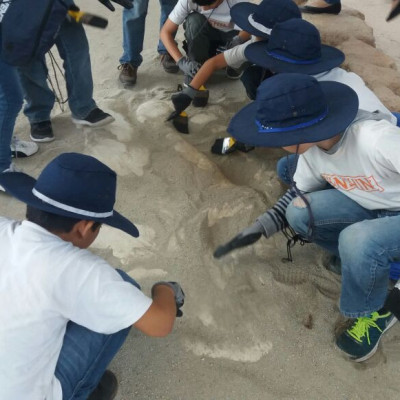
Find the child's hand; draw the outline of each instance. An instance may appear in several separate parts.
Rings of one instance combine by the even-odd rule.
[[[226,49],[230,49],[236,46],[240,45],[244,43],[243,39],[238,35],[235,35],[231,40],[227,42],[226,47]]]
[[[177,64],[180,69],[184,74],[189,76],[193,78],[201,67],[201,64],[196,61],[192,60],[190,60],[186,57],[184,56],[178,60]]]
[[[214,258],[219,258],[227,254],[233,250],[238,248],[247,246],[252,244],[258,241],[265,232],[263,227],[257,220],[254,224],[247,228],[246,228],[228,242],[218,247],[213,254]]]
[[[155,283],[152,288],[152,293],[156,286],[161,285],[169,286],[174,292],[177,311],[176,317],[181,317],[184,313],[179,309],[184,305],[185,295],[179,283],[171,281],[167,282],[165,281],[161,281],[156,283]]]
[[[176,112],[179,114],[183,111],[190,105],[198,90],[197,90],[193,88],[189,85],[185,86],[182,91],[177,92],[172,95],[171,98],[172,101]]]

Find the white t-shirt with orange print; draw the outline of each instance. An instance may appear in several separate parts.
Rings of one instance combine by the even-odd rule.
[[[236,26],[231,19],[230,10],[235,4],[247,1],[245,0],[224,0],[217,8],[204,11],[202,7],[196,4],[191,0],[178,0],[176,5],[168,17],[171,21],[177,25],[181,25],[189,14],[193,12],[197,12],[205,16],[212,27],[221,31],[228,32],[234,30],[240,30],[240,28]]]
[[[371,210],[377,210],[381,209],[396,211],[400,211],[400,159],[399,155],[400,143],[400,129],[386,120],[364,120],[353,124],[348,128],[337,150],[332,155],[315,146],[312,147],[300,156],[294,178],[298,188],[305,192],[313,192],[326,187],[326,182],[349,197],[365,208]]]

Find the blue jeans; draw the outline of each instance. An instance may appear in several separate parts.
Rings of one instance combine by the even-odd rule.
[[[129,63],[135,67],[139,67],[143,60],[141,53],[143,49],[143,45],[145,29],[145,23],[148,7],[149,0],[133,0],[133,9],[124,9],[123,12],[122,24],[123,28],[123,54],[120,60],[120,64]],[[161,8],[160,23],[160,29],[161,29],[178,0],[159,0]],[[159,54],[166,54],[167,51],[161,40],[159,40],[157,50]]]
[[[297,164],[299,155],[297,154],[287,154],[289,155],[283,157],[278,160],[277,165],[277,174],[281,181],[288,185],[291,185],[293,177],[297,167]]]
[[[306,194],[313,216],[312,236],[309,231],[309,213],[300,198],[294,199],[287,208],[286,217],[289,224],[295,231],[305,238],[316,243],[341,259],[342,267],[342,287],[340,301],[340,310],[345,317],[356,318],[367,315],[382,308],[386,298],[389,278],[390,263],[400,256],[400,212],[395,212],[383,210],[369,210],[364,208],[344,194],[335,189],[328,189]]]
[[[68,102],[73,117],[79,119],[85,118],[96,106],[93,96],[93,84],[88,42],[84,29],[81,24],[65,21],[62,26],[55,42],[60,55],[64,62],[65,77],[68,95]],[[47,78],[48,70],[44,59],[38,59],[28,65],[18,68],[26,102],[24,112],[31,124],[50,120],[50,114],[55,102],[55,95],[50,89],[47,84]]]
[[[108,365],[117,353],[124,342],[129,332],[130,327],[110,335],[100,334],[87,329],[70,321],[67,326],[62,347],[56,367],[55,375],[61,384],[63,396],[63,400],[86,400],[90,394],[97,386]],[[129,276],[123,271],[117,270],[124,280],[131,283],[140,289],[140,286]]]
[[[326,3],[331,4],[337,4],[341,2],[341,0],[324,0]]]
[[[16,118],[22,106],[23,101],[22,92],[15,68],[3,62],[0,58],[0,172],[6,169],[8,169],[11,163],[11,156],[10,145]],[[2,36],[0,26],[0,44]],[[1,45],[0,47],[0,56],[1,58]]]

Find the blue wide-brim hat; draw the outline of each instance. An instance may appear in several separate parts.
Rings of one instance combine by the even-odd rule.
[[[233,22],[243,30],[253,35],[264,38],[269,38],[272,29],[277,23],[285,21],[289,19],[298,18],[302,19],[300,10],[293,0],[263,0],[259,5],[248,2],[241,2],[231,7],[230,12]]]
[[[328,81],[319,82],[312,76],[301,74],[291,74],[281,73],[266,80],[258,87],[256,100],[243,108],[231,119],[227,130],[236,140],[252,146],[275,147],[281,147],[323,141],[343,132],[355,118],[358,111],[358,97],[355,91],[348,86],[341,83]]]
[[[309,22],[299,19],[292,19],[278,24],[273,28],[268,42],[263,41],[250,44],[245,50],[245,55],[246,59],[253,63],[268,69],[276,73],[301,73],[313,75],[327,71],[338,66],[343,63],[345,56],[343,52],[336,48],[331,46],[321,44],[320,34],[317,28]]]
[[[9,172],[0,174],[0,184],[6,191],[19,200],[38,209],[61,216],[103,223],[121,230],[135,237],[139,236],[138,230],[134,224],[114,210],[116,190],[116,173],[94,157],[76,153],[64,153],[52,160],[44,169],[37,180],[27,174],[19,172]]]

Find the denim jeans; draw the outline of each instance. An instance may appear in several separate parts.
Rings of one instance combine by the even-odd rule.
[[[277,174],[281,181],[287,185],[291,185],[293,177],[297,167],[297,164],[299,155],[297,154],[287,154],[289,155],[283,157],[278,160],[276,168],[277,170]]]
[[[73,117],[79,119],[86,117],[96,106],[93,96],[93,84],[88,42],[84,29],[81,24],[65,21],[61,27],[55,43],[60,55],[64,62],[65,77],[67,89],[69,106]],[[44,121],[50,120],[50,114],[55,102],[55,95],[49,87],[47,83],[47,78],[48,70],[44,59],[38,59],[26,66],[18,68],[26,102],[24,112],[31,124]]]
[[[341,2],[341,0],[324,0],[326,3],[331,4],[337,4]]]
[[[23,101],[22,92],[15,68],[3,62],[0,58],[0,172],[6,169],[8,169],[11,163],[11,156],[10,145],[16,118],[22,106]],[[0,44],[2,36],[0,27]],[[0,47],[0,56],[1,58],[1,45]]]
[[[287,208],[286,217],[289,224],[300,235],[324,248],[341,259],[342,267],[342,287],[340,301],[340,310],[345,317],[356,318],[367,315],[382,308],[386,298],[389,278],[390,263],[400,256],[400,212],[395,212],[383,210],[369,210],[364,208],[344,194],[335,189],[328,189],[306,194],[313,217],[312,236],[309,230],[310,215],[301,198],[294,199]]]
[[[124,342],[129,332],[130,327],[110,335],[100,334],[87,329],[70,321],[67,326],[62,347],[56,367],[55,375],[61,384],[63,396],[63,400],[86,400],[90,394],[96,387],[105,371],[108,365],[117,353]],[[139,285],[123,271],[117,270],[124,280],[131,283],[140,289]]]
[[[135,67],[139,67],[143,60],[141,53],[143,49],[143,45],[145,29],[145,23],[148,7],[149,0],[133,0],[133,9],[124,9],[123,12],[122,22],[123,30],[123,54],[120,60],[120,64],[129,63]],[[161,9],[160,22],[160,29],[164,24],[177,2],[177,0],[159,0]],[[167,51],[161,40],[159,40],[157,50],[159,54],[166,54]]]

